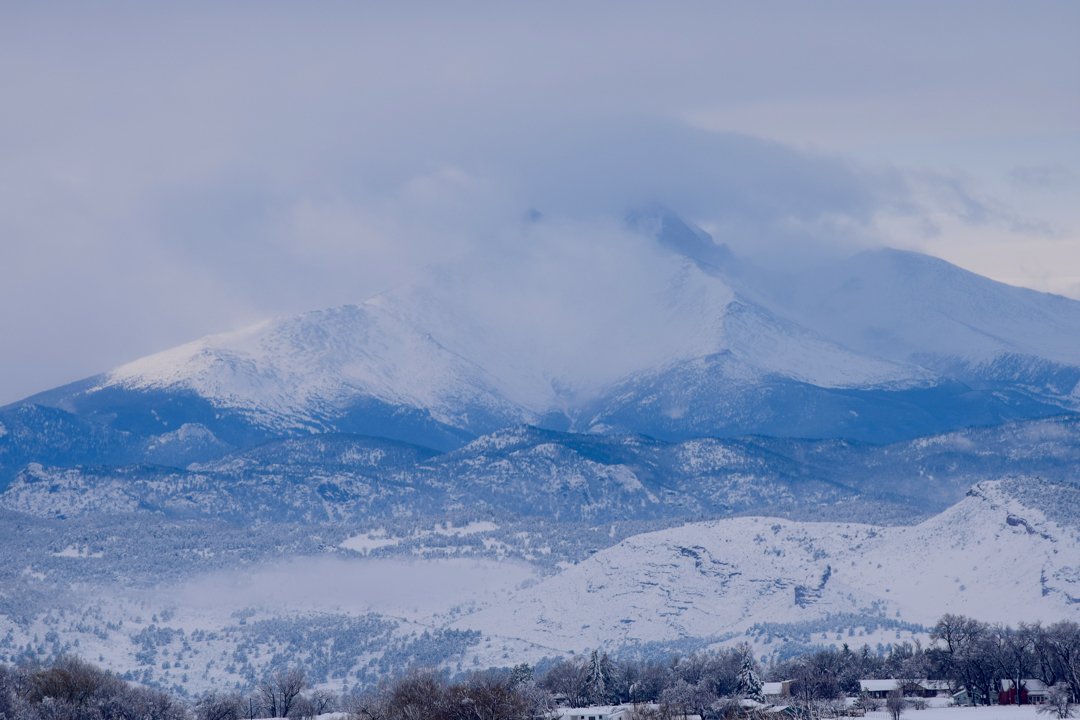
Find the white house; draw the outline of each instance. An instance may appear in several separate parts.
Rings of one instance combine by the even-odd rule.
[[[875,698],[885,698],[889,692],[897,689],[899,685],[898,681],[894,679],[869,679],[867,680],[860,680],[860,691],[869,695]]]
[[[762,684],[762,692],[768,702],[775,703],[782,698],[790,697],[793,681],[788,680],[779,682],[766,682]]]
[[[592,707],[572,708],[560,708],[558,716],[559,720],[622,720],[626,717],[625,713],[615,714],[627,706],[590,706]]]

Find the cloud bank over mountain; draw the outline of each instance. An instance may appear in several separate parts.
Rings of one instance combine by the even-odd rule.
[[[542,241],[519,228],[531,209],[560,224],[567,242],[597,243],[603,257],[609,236],[589,233],[643,203],[660,202],[699,223],[721,241],[766,263],[803,266],[885,243],[930,250],[936,240],[985,233],[997,242],[1059,243],[1072,232],[1057,208],[1074,196],[1073,128],[1059,119],[1076,115],[1071,73],[1077,51],[1062,37],[1076,8],[1047,2],[1038,13],[994,7],[825,8],[657,8],[642,4],[554,5],[491,9],[476,5],[390,9],[329,5],[301,10],[282,5],[153,9],[108,5],[49,11],[18,5],[3,10],[0,82],[9,101],[1,123],[0,226],[4,250],[0,281],[6,351],[0,361],[0,403],[214,332],[234,329],[269,316],[358,302],[409,281],[426,266]],[[994,172],[958,155],[954,171],[921,162],[916,151],[862,152],[894,143],[926,143],[1020,136],[1057,137],[1051,165],[1039,147],[1005,143],[997,155],[1013,184],[986,183]],[[1041,282],[1037,263],[1017,272],[1022,281]],[[834,139],[854,137],[864,150]],[[967,258],[985,256],[972,244]]]

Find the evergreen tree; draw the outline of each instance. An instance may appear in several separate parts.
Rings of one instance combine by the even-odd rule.
[[[618,672],[614,663],[610,658],[606,651],[601,655],[600,662],[600,666],[601,674],[604,680],[604,703],[613,703],[618,702],[617,698],[619,691]]]
[[[745,698],[760,702],[764,702],[763,686],[756,673],[752,656],[748,651],[744,656],[738,678],[737,694]]]
[[[526,663],[521,663],[513,667],[511,671],[508,685],[510,690],[518,690],[528,685],[534,679],[534,669]]]
[[[607,657],[606,652],[602,658],[597,650],[593,650],[590,658],[587,679],[587,690],[590,703],[596,705],[605,703],[607,696],[607,680],[604,661]],[[610,666],[610,660],[606,663]]]

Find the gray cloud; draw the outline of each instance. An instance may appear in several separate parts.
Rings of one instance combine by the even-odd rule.
[[[486,243],[521,241],[520,219],[530,208],[585,228],[647,202],[662,202],[759,260],[801,262],[877,243],[873,222],[880,213],[923,214],[906,175],[892,167],[856,165],[835,153],[797,148],[757,137],[752,123],[724,133],[693,128],[688,119],[696,113],[796,102],[838,108],[886,94],[931,125],[964,126],[963,103],[950,105],[947,119],[926,98],[960,94],[980,109],[1012,106],[1021,97],[1034,115],[1009,122],[1035,128],[1068,108],[1061,92],[1031,96],[1031,76],[1049,88],[1070,86],[1077,53],[1068,33],[1078,12],[1073,5],[920,4],[889,8],[840,3],[824,6],[613,3],[492,5],[419,3],[379,8],[342,3],[303,8],[282,3],[196,4],[173,8],[118,4],[8,5],[0,12],[0,154],[0,339],[0,402],[9,401],[205,334],[239,326],[265,316],[358,301],[414,277],[427,265],[482,255]]]

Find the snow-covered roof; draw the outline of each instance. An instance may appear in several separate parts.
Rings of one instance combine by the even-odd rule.
[[[568,720],[575,717],[594,718],[598,718],[602,717],[606,720],[623,706],[596,706],[569,708],[559,708],[559,718]]]
[[[900,688],[901,681],[896,679],[869,679],[867,680],[860,680],[860,690],[866,692],[874,692],[889,691]],[[934,690],[948,690],[949,686],[947,681],[937,680],[916,679],[909,681],[925,689]]]
[[[1026,689],[1029,694],[1035,693],[1044,694],[1048,692],[1049,688],[1041,681],[1037,679],[1021,679],[1021,687]],[[1013,681],[1008,679],[1002,679],[1002,690],[1007,692],[1013,688]]]

